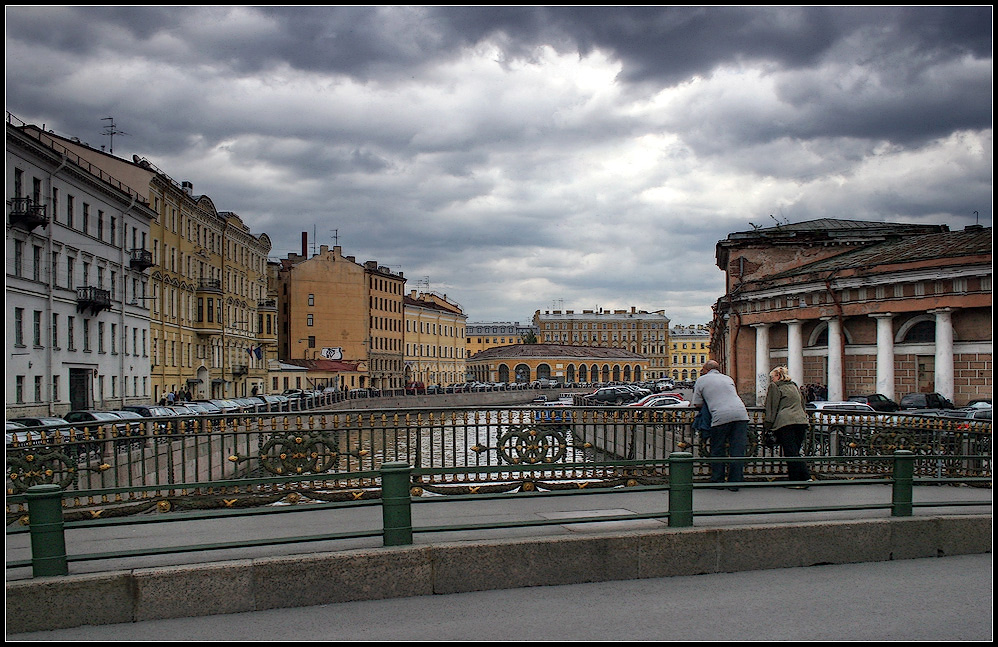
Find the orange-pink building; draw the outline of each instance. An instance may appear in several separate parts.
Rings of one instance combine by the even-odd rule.
[[[750,406],[763,402],[771,368],[786,364],[795,382],[823,386],[829,400],[840,400],[852,395],[880,393],[894,400],[912,392],[939,392],[959,406],[973,399],[991,399],[993,378],[992,349],[992,230],[978,225],[951,232],[946,225],[916,225],[825,219],[730,234],[715,247],[717,264],[726,274],[726,294],[715,303],[711,345],[712,355],[735,380],[740,394]]]

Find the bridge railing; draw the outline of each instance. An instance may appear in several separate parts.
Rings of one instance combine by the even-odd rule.
[[[621,407],[525,406],[483,409],[466,407],[308,412],[282,412],[142,419],[106,425],[82,423],[54,431],[28,428],[10,437],[6,449],[7,520],[17,517],[24,508],[24,494],[34,485],[58,485],[68,514],[100,506],[107,515],[136,514],[154,504],[161,507],[213,507],[219,490],[237,491],[242,505],[264,504],[288,495],[322,502],[342,498],[353,492],[376,487],[383,464],[401,462],[421,470],[419,486],[432,493],[459,494],[481,489],[506,490],[527,485],[539,489],[558,489],[586,482],[590,487],[661,483],[667,474],[660,463],[676,452],[690,452],[694,457],[709,456],[707,441],[691,430],[692,410]],[[922,477],[991,476],[991,423],[925,416],[814,415],[804,451],[817,478],[851,478],[882,473],[876,458],[899,449],[913,451],[915,474]],[[760,458],[746,465],[746,479],[762,480],[785,476],[786,464],[778,450],[760,445],[761,411],[752,411],[748,456]],[[693,478],[706,478],[710,467],[698,461]],[[852,456],[852,461],[831,460],[839,456]]]
[[[485,491],[453,497],[422,497],[421,481],[427,477],[456,474],[452,468],[416,468],[402,461],[384,462],[377,473],[357,473],[346,476],[360,480],[372,478],[378,486],[350,502],[334,502],[312,505],[220,510],[211,515],[172,514],[101,518],[99,514],[87,521],[66,522],[63,506],[68,493],[54,484],[32,486],[24,496],[27,508],[20,528],[8,529],[8,536],[30,533],[31,559],[7,561],[7,569],[31,567],[34,577],[68,575],[68,563],[135,557],[380,536],[384,546],[411,545],[414,533],[471,530],[658,518],[667,520],[670,527],[692,527],[694,515],[745,514],[744,510],[693,510],[693,489],[724,486],[696,481],[694,474],[699,463],[707,469],[712,461],[721,459],[695,458],[692,452],[674,452],[663,460],[612,461],[598,466],[640,472],[651,468],[665,475],[661,482],[641,488],[668,491],[667,508],[658,512],[599,517],[544,519],[413,527],[411,506],[416,503],[435,503],[492,497],[585,495],[600,492],[599,488],[576,487],[568,490],[541,492],[522,486],[519,494],[500,494]],[[317,535],[285,537],[243,537],[238,540],[211,544],[190,544],[85,554],[68,554],[67,530],[220,518],[231,516],[289,514],[323,509],[379,505],[383,511],[381,527]],[[822,461],[846,464],[860,462],[879,465],[877,477],[829,480],[807,484],[816,487],[891,483],[891,498],[875,504],[822,506],[800,505],[752,510],[754,514],[839,511],[847,509],[882,509],[897,517],[911,516],[916,506],[990,506],[990,499],[938,502],[913,500],[913,486],[917,483],[950,483],[990,485],[990,477],[958,477],[918,478],[915,474],[918,456],[909,450],[896,450],[890,456],[825,456]],[[528,479],[547,470],[546,465],[521,465],[521,471]],[[764,480],[740,484],[744,487],[775,487],[787,483]],[[746,474],[753,465],[768,461],[764,457],[736,458],[746,464]],[[506,467],[477,467],[475,473],[505,473]],[[958,456],[953,458],[979,460],[983,456]],[[231,485],[218,482],[220,490]]]

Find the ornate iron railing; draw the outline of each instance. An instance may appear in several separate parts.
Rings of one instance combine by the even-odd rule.
[[[659,463],[675,452],[689,452],[697,457],[709,455],[706,439],[691,431],[692,410],[619,407],[526,406],[485,409],[459,408],[328,411],[305,413],[282,412],[148,419],[126,426],[77,425],[58,430],[27,429],[7,438],[6,465],[8,521],[22,513],[23,493],[32,485],[55,484],[64,490],[66,512],[98,506],[108,514],[131,514],[157,505],[161,508],[261,505],[289,497],[325,501],[364,497],[366,489],[377,487],[375,472],[386,463],[402,462],[423,471],[414,487],[435,493],[455,493],[522,488],[549,489],[663,483],[668,476]],[[930,477],[991,477],[991,423],[957,419],[870,415],[816,414],[805,447],[811,470],[818,479],[879,476],[883,471],[877,458],[900,449],[914,452],[916,475]],[[748,455],[763,458],[745,467],[748,480],[773,480],[785,476],[786,463],[779,451],[760,446],[761,413],[753,410]],[[699,463],[695,478],[705,479],[709,468]],[[835,456],[850,456],[859,460],[836,461]]]

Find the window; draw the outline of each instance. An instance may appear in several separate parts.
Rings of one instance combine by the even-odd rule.
[[[50,345],[55,348],[58,348],[58,342],[59,338],[58,329],[58,313],[53,313],[51,320],[51,328]]]
[[[34,376],[34,402],[42,402],[42,376]]]
[[[17,375],[15,381],[15,399],[16,403],[23,403],[24,377],[23,375]]]
[[[308,306],[314,306],[314,294],[308,294]]]
[[[83,338],[84,336],[83,351],[86,352],[90,352],[90,321],[87,319],[83,319]]]
[[[33,246],[33,256],[32,277],[34,281],[41,281],[42,248],[39,246]]]
[[[17,240],[15,238],[14,245],[14,276],[21,276],[22,272],[23,258],[23,251],[24,245],[23,241]]]
[[[23,308],[14,308],[15,340],[15,346],[24,346],[23,331],[23,315],[24,311]]]
[[[75,316],[68,316],[67,321],[67,348],[72,351],[76,350],[75,349]]]
[[[314,336],[309,336],[308,339],[308,347],[311,348],[315,348],[316,346],[316,337]]]
[[[314,321],[314,317],[312,314],[308,314],[307,317],[307,326],[311,327],[312,326],[313,326]]]
[[[42,332],[41,334],[42,325],[41,321],[42,317],[42,311],[33,311],[33,344],[36,348],[41,346],[41,340]]]
[[[66,223],[69,228],[74,228],[74,204],[75,198],[71,195],[67,195],[67,212]]]

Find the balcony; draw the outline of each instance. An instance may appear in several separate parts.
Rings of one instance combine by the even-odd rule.
[[[93,287],[76,287],[77,297],[77,311],[80,312],[89,309],[92,315],[96,315],[103,310],[111,309],[111,298],[109,290]]]
[[[257,311],[270,311],[277,312],[277,299],[267,299],[265,300],[258,300],[257,307]]]
[[[135,270],[141,272],[153,266],[154,264],[151,251],[145,249],[137,248],[130,251],[130,267]]]
[[[34,202],[32,198],[24,197],[15,197],[10,200],[11,205],[11,209],[9,213],[9,221],[12,226],[17,226],[30,231],[39,226],[46,227],[48,223],[48,219],[46,213],[46,206]]]
[[[222,292],[220,279],[205,279],[201,278],[199,282],[197,292],[211,293],[214,294],[221,294]]]
[[[233,377],[237,378],[248,374],[248,365],[242,364],[236,364],[232,366],[231,372]]]

